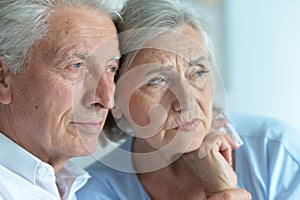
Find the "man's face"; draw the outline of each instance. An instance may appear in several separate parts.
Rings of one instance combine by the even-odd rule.
[[[115,89],[114,77],[118,64],[117,58],[119,54],[116,30],[110,18],[104,14],[89,10],[74,8],[62,8],[53,12],[48,21],[49,30],[47,35],[32,48],[30,61],[27,70],[19,75],[11,76],[12,100],[10,104],[11,126],[18,135],[19,144],[43,160],[62,157],[66,158],[89,154],[96,150],[98,143],[98,137],[103,126],[109,109],[113,107],[114,103],[113,97]]]

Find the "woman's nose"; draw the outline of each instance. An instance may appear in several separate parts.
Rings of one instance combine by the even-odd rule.
[[[196,101],[193,93],[193,89],[185,78],[182,78],[176,83],[174,88],[172,90],[175,96],[174,102],[172,104],[174,111],[179,112],[185,111],[192,110],[196,104]]]

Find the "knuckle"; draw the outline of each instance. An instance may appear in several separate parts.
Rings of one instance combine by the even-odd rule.
[[[231,196],[232,197],[230,192],[228,191],[224,191],[222,194],[222,200],[231,200]]]
[[[243,189],[243,193],[246,198],[247,196],[247,199],[251,200],[252,199],[251,192],[250,194],[247,190]]]

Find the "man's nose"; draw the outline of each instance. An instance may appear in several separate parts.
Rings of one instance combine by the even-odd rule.
[[[105,72],[98,82],[93,102],[90,103],[94,105],[94,106],[98,106],[104,108],[109,109],[113,108],[114,104],[114,100],[115,86],[114,80],[109,76],[105,75]]]

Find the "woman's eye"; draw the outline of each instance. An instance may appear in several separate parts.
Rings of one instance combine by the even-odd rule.
[[[203,74],[211,72],[203,65],[201,64],[191,64],[190,62],[189,67],[190,65],[190,70],[189,68],[187,75],[188,73],[188,77],[192,78],[201,77]]]
[[[159,78],[154,78],[150,80],[147,84],[148,87],[154,87],[161,86],[166,84],[166,80],[164,78],[158,77]]]
[[[165,81],[164,80],[163,78],[154,78],[156,79],[153,79],[149,82],[153,83],[160,84]]]
[[[197,70],[196,73],[197,76],[201,76],[206,73],[209,73],[209,70]]]

